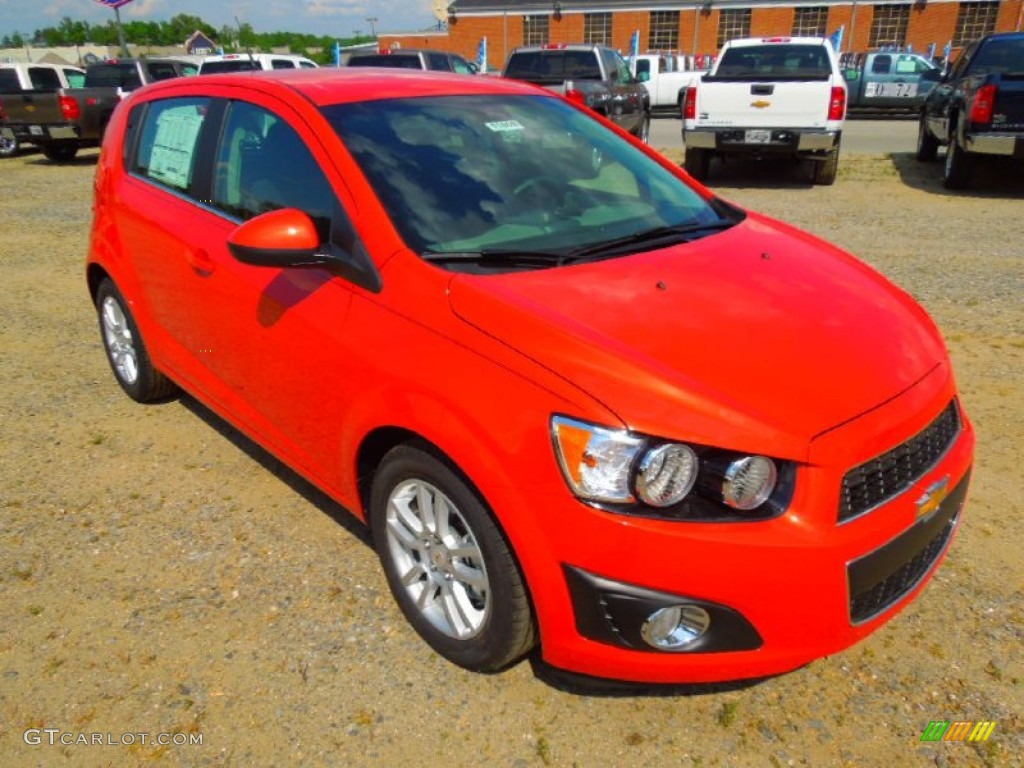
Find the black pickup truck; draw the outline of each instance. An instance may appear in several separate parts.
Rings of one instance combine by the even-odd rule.
[[[650,97],[643,85],[632,73],[627,63],[619,53],[611,49],[589,44],[549,44],[537,46],[525,46],[512,50],[502,76],[536,84],[557,92],[590,108],[646,143],[649,139],[650,117]]]
[[[124,59],[93,64],[87,67],[83,87],[45,92],[26,92],[3,95],[4,130],[12,133],[17,140],[35,143],[47,158],[56,162],[68,161],[75,157],[79,149],[98,146],[112,113],[124,94],[151,82],[186,75],[187,64],[173,59]]]
[[[916,158],[921,161],[935,160],[939,146],[946,146],[943,182],[948,189],[964,189],[969,185],[974,166],[983,157],[1024,160],[1024,32],[991,34],[970,44],[948,73],[942,76],[925,101],[920,116]],[[1013,167],[1004,163],[1001,168]]]

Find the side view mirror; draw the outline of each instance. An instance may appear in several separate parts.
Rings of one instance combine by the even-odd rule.
[[[345,230],[332,236],[332,243],[322,243],[311,217],[300,209],[286,208],[259,215],[240,225],[228,238],[227,245],[232,256],[240,262],[258,267],[292,268],[297,267],[322,267],[370,291],[379,292],[382,287],[380,276],[361,242],[347,222],[336,222],[335,228]]]

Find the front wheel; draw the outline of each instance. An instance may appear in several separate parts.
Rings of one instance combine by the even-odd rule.
[[[167,397],[175,391],[175,385],[161,373],[154,368],[137,326],[122,296],[111,280],[105,278],[100,285],[96,297],[96,305],[104,347],[109,364],[119,384],[128,396],[138,402],[149,402]]]
[[[651,118],[649,112],[645,112],[642,117],[641,122],[635,134],[637,138],[645,144],[649,144]]]
[[[478,672],[496,671],[523,657],[535,644],[535,628],[529,598],[515,558],[487,508],[465,479],[432,452],[410,445],[400,445],[386,455],[374,477],[369,514],[373,539],[392,593],[408,621],[436,652],[459,666]]]
[[[972,160],[960,146],[955,135],[951,135],[947,147],[947,151],[944,168],[943,184],[947,189],[960,190],[967,188],[972,168]]]

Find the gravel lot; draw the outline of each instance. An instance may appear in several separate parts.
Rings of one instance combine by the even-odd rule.
[[[2,161],[0,257],[6,274],[0,306],[0,348],[4,365],[0,408],[0,765],[394,766],[411,762],[428,766],[1021,766],[1024,753],[1024,567],[1016,528],[1022,517],[1020,455],[1024,438],[1024,238],[1020,237],[1024,183],[980,178],[978,191],[952,196],[940,189],[938,166],[920,167],[909,154],[844,157],[835,187],[814,188],[772,164],[715,166],[711,184],[730,199],[796,223],[851,249],[913,293],[932,313],[947,337],[968,411],[979,432],[976,468],[964,523],[941,572],[917,602],[863,644],[787,675],[752,684],[726,686],[589,688],[563,679],[534,660],[492,677],[469,674],[442,661],[417,639],[395,608],[367,539],[346,513],[187,397],[145,408],[124,397],[106,366],[82,274],[95,155],[91,150],[70,166],[53,166],[34,153]],[[997,728],[984,744],[919,742],[930,720],[992,720]],[[59,729],[69,741],[101,734],[103,744],[26,744],[25,729]],[[159,732],[201,737],[202,745],[161,746],[152,743]]]

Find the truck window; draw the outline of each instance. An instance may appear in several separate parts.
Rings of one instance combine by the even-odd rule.
[[[19,79],[15,69],[0,69],[0,92],[12,92],[21,90]]]
[[[1024,72],[1024,38],[1018,39],[1000,39],[987,41],[974,59],[970,66],[970,73],[975,74],[1004,74],[1010,72]]]
[[[273,70],[286,69],[290,69],[295,68],[295,63],[289,60],[279,59],[273,59],[271,62],[271,66]]]
[[[892,64],[892,57],[889,55],[877,55],[872,62],[871,70],[872,74],[889,74]]]
[[[61,87],[61,83],[58,73],[52,69],[40,67],[31,67],[29,70],[29,75],[33,90],[46,91],[56,90]]]
[[[170,79],[178,77],[179,72],[175,65],[169,62],[148,62],[146,66],[147,72],[150,80],[155,81]]]
[[[780,44],[760,45],[729,48],[724,54],[716,74],[720,78],[763,78],[800,80],[805,79],[828,79],[831,74],[831,65],[825,47],[820,45]]]
[[[85,80],[85,76],[83,72],[76,70],[65,69],[64,72],[65,77],[68,83],[68,88],[79,88],[83,87]]]
[[[138,68],[135,63],[111,63],[93,65],[86,71],[85,86],[90,88],[97,87],[119,87],[126,90],[141,87],[142,83]]]

